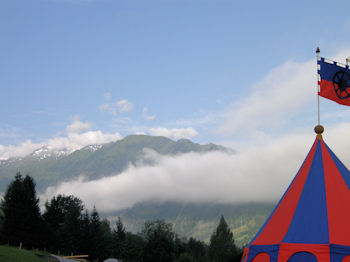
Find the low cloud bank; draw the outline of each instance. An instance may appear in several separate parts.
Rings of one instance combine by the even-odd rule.
[[[213,202],[222,203],[240,203],[254,201],[266,202],[271,201],[277,201],[282,195],[298,171],[314,141],[314,135],[310,132],[306,134],[294,134],[285,136],[266,143],[248,148],[244,151],[232,155],[221,152],[195,153],[189,153],[173,157],[163,156],[151,151],[145,151],[145,157],[153,160],[154,166],[131,166],[121,174],[92,181],[85,181],[83,176],[73,181],[66,182],[47,189],[45,194],[41,196],[42,201],[50,198],[58,194],[72,194],[82,199],[86,205],[90,209],[95,205],[100,212],[110,212],[131,207],[135,204],[148,201],[161,202],[169,201],[193,203]],[[348,150],[350,143],[350,136],[344,136],[350,132],[350,124],[344,123],[332,128],[325,130],[325,140],[329,140],[329,145],[343,162],[346,165],[350,163],[350,157]]]
[[[280,143],[272,144],[264,148],[253,148],[241,153],[232,155],[221,152],[211,152],[202,154],[196,153],[189,153],[173,157],[159,155],[154,152],[147,152],[145,157],[152,158],[156,165],[152,166],[131,166],[121,174],[92,181],[85,181],[83,176],[76,180],[63,183],[55,187],[49,187],[41,199],[48,199],[58,194],[72,194],[81,198],[90,210],[95,204],[100,212],[109,212],[131,207],[137,203],[148,201],[161,202],[165,201],[188,202],[204,202],[237,203],[253,201],[274,201],[278,199],[296,173],[307,152],[307,146],[303,145],[304,138],[297,143],[296,139],[300,140],[300,136],[283,139]]]

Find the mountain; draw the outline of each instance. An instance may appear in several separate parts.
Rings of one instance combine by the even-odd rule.
[[[236,245],[241,247],[248,243],[253,238],[275,206],[275,203],[253,203],[237,204],[189,203],[185,204],[172,202],[164,203],[146,203],[138,204],[131,208],[119,211],[106,217],[111,221],[111,225],[114,226],[118,216],[120,216],[124,225],[127,230],[135,233],[140,232],[145,221],[150,221],[162,219],[173,224],[173,228],[176,233],[187,238],[192,237],[209,243],[211,235],[217,227],[221,215],[224,215],[226,221],[233,232]]]
[[[162,155],[174,155],[191,152],[225,151],[233,154],[232,150],[219,145],[211,144],[202,145],[194,143],[187,139],[182,139],[175,141],[164,137],[141,135],[130,135],[121,140],[103,145],[90,145],[79,150],[72,152],[65,150],[55,151],[45,147],[36,150],[31,154],[22,158],[14,158],[0,161],[0,192],[4,191],[9,183],[13,180],[14,176],[18,170],[24,175],[29,174],[36,180],[38,191],[42,192],[49,186],[53,186],[60,182],[70,180],[82,174],[89,180],[101,178],[119,173],[126,169],[130,163],[135,165],[141,160],[144,155],[144,149],[150,149]],[[146,161],[145,164],[153,164]]]
[[[26,157],[9,159],[0,161],[0,192],[4,191],[18,170],[23,174],[29,174],[36,180],[38,192],[43,192],[49,186],[55,185],[60,182],[70,180],[82,174],[89,180],[101,178],[119,173],[126,169],[131,164],[136,165],[140,164],[153,165],[152,161],[145,157],[145,149],[150,149],[162,155],[176,155],[191,152],[199,152],[222,151],[232,154],[233,150],[214,144],[201,145],[186,139],[176,141],[163,137],[140,135],[130,135],[121,140],[103,145],[90,145],[74,152],[67,150],[55,150],[45,147],[39,148]],[[113,222],[119,215],[128,230],[135,233],[140,232],[145,221],[163,219],[174,224],[174,229],[180,236],[193,237],[208,242],[212,233],[218,224],[221,215],[224,215],[228,224],[233,231],[236,243],[241,246],[248,242],[253,237],[273,208],[274,204],[259,204],[255,203],[243,204],[235,204],[191,203],[183,204],[171,202],[165,203],[140,203],[130,208],[109,214],[100,214]]]

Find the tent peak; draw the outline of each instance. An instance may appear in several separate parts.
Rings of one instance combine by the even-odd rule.
[[[322,134],[324,131],[324,127],[322,125],[318,125],[316,126],[315,126],[314,130],[317,135],[317,139],[323,140],[322,139]]]

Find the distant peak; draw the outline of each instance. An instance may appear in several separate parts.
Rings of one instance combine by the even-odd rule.
[[[92,144],[94,145],[89,145],[83,148],[82,149],[82,150],[86,150],[90,152],[94,152],[102,148],[103,145],[101,144]]]
[[[66,148],[57,150],[55,149],[51,149],[47,146],[43,146],[43,147],[37,149],[33,151],[33,153],[29,156],[31,156],[37,159],[42,160],[51,157],[58,158],[62,156],[65,156],[71,153],[71,151],[67,149]]]

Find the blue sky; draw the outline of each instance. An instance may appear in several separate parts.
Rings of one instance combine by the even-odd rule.
[[[27,153],[39,145],[47,144],[63,146],[72,143],[78,148],[90,142],[108,142],[130,134],[141,133],[153,135],[165,135],[175,139],[186,137],[200,143],[215,142],[239,148],[258,139],[278,139],[283,134],[311,132],[317,120],[316,109],[316,69],[315,48],[320,45],[321,55],[345,61],[345,57],[350,55],[350,19],[348,15],[349,1],[260,1],[152,0],[146,1],[118,0],[0,0],[0,89],[1,93],[0,142],[0,157],[4,158]],[[349,112],[347,108],[322,99],[321,104],[324,113],[323,124],[333,127],[346,123]]]

